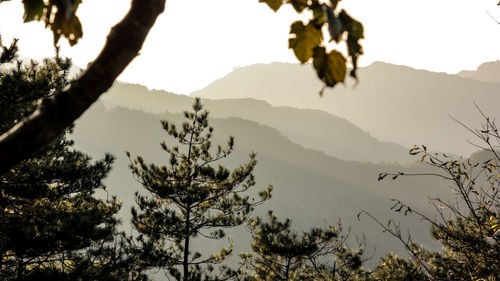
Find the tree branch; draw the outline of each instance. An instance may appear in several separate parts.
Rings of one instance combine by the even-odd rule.
[[[113,27],[108,35],[107,42],[99,55],[90,65],[80,78],[74,81],[70,85],[42,103],[38,109],[29,117],[12,128],[0,137],[0,175],[4,173],[39,149],[53,140],[59,135],[79,117],[105,92],[110,88],[117,77],[138,54],[149,31],[158,17],[164,10],[166,0],[133,0],[129,11],[122,21]]]

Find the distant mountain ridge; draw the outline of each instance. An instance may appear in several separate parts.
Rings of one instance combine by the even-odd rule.
[[[494,83],[500,83],[500,61],[495,61],[491,62],[487,62],[480,65],[478,67],[476,70],[464,70],[456,74],[464,79],[465,78],[476,80],[481,82]]]
[[[341,159],[348,160],[379,162],[392,162],[407,163],[413,160],[408,156],[408,149],[391,142],[381,142],[346,120],[319,110],[308,110],[282,106],[271,106],[268,102],[245,98],[243,99],[234,99],[212,100],[205,99],[202,101],[215,118],[223,118],[236,117],[254,121],[275,128],[294,142],[308,148],[320,150],[330,155]],[[194,99],[191,97],[154,90],[150,91],[145,86],[122,83],[116,83],[109,93],[103,96],[102,101],[110,108],[118,106],[155,113],[163,113],[167,111],[173,113],[181,113],[192,104]]]
[[[354,116],[368,124],[389,120],[369,132],[375,135],[386,129],[390,140],[413,139],[421,135],[427,140],[444,140],[439,143],[446,148],[460,148],[458,141],[465,143],[463,129],[455,124],[459,132],[449,130],[436,113],[439,108],[447,118],[447,110],[454,109],[469,121],[474,119],[468,115],[472,111],[466,103],[469,98],[479,96],[481,101],[489,101],[487,109],[496,108],[496,84],[479,82],[452,75],[414,70],[410,68],[379,63],[360,71],[360,84],[353,90],[339,88],[327,91],[324,98],[318,98],[317,92],[321,85],[314,77],[308,77],[309,70],[298,65],[281,64],[282,74],[262,64],[250,77],[251,83],[241,80],[238,88],[226,88],[229,80],[214,82],[223,95],[231,95],[231,99],[212,100],[204,98],[203,102],[211,113],[211,123],[215,128],[215,144],[225,143],[229,134],[236,137],[235,152],[221,164],[232,167],[246,160],[251,151],[257,152],[258,165],[255,171],[258,189],[272,183],[275,188],[273,198],[258,209],[255,215],[263,216],[268,209],[274,210],[279,217],[291,217],[295,229],[304,230],[314,226],[326,226],[340,219],[345,227],[352,226],[351,237],[367,234],[368,253],[376,257],[402,248],[389,235],[381,232],[374,222],[364,216],[358,221],[356,216],[362,208],[383,221],[390,219],[401,223],[402,229],[410,229],[413,240],[432,247],[428,226],[414,216],[397,216],[390,210],[391,198],[397,198],[430,216],[435,213],[428,201],[430,197],[447,197],[449,184],[438,178],[428,177],[403,177],[396,180],[376,181],[379,172],[429,173],[428,167],[417,162],[406,165],[385,161],[383,157],[394,159],[400,151],[405,154],[401,163],[408,157],[407,150],[393,143],[380,142],[345,118],[340,118],[326,111],[338,111],[346,113],[355,108]],[[124,151],[129,151],[134,155],[142,155],[146,161],[162,165],[168,162],[168,155],[161,151],[159,144],[162,140],[171,141],[163,131],[159,121],[165,119],[180,125],[184,119],[181,112],[190,108],[194,98],[154,90],[150,92],[145,86],[116,83],[112,89],[77,121],[72,137],[76,142],[76,147],[96,158],[102,157],[103,153],[110,152],[117,157],[110,175],[106,181],[108,189],[102,196],[117,195],[123,203],[121,215],[125,230],[129,231],[130,208],[133,204],[133,195],[136,190],[144,192],[130,173]],[[235,253],[249,248],[250,238],[243,229],[230,232],[236,246]],[[206,251],[215,250],[218,245],[210,243],[196,245],[196,240],[195,245]],[[313,105],[324,110],[291,108],[286,102],[305,108]],[[268,102],[244,97],[252,92]],[[488,156],[477,152],[472,158],[481,159]],[[341,159],[342,154],[360,161],[349,161]],[[422,141],[434,150],[436,146]],[[451,94],[453,83],[457,90]],[[249,73],[241,72],[242,79]],[[226,79],[233,79],[230,73]]]
[[[318,93],[322,86],[321,82],[317,79],[310,65],[303,65],[280,63],[258,64],[240,68],[190,95],[213,99],[236,98],[253,98],[266,101],[273,105],[322,110],[348,120],[380,140],[391,141],[407,147],[417,144],[425,144],[436,150],[465,155],[472,153],[474,149],[467,142],[468,138],[474,140],[462,127],[451,119],[450,115],[472,127],[479,127],[482,118],[472,105],[476,103],[487,114],[494,118],[500,116],[497,106],[500,102],[499,84],[482,82],[463,78],[459,76],[413,69],[409,67],[377,62],[359,70],[359,83],[355,86],[352,80],[347,81],[347,86],[338,86],[333,89],[327,89],[321,98]]]
[[[211,123],[214,127],[214,144],[225,144],[229,135],[235,136],[235,152],[221,163],[232,168],[248,159],[248,154],[253,151],[257,153],[258,164],[255,173],[257,181],[256,191],[270,183],[274,185],[274,194],[272,199],[257,211],[256,215],[264,216],[268,209],[274,210],[279,216],[293,218],[295,229],[306,229],[310,227],[334,224],[341,218],[344,226],[352,226],[354,235],[366,234],[369,240],[369,253],[376,246],[377,255],[400,248],[384,233],[380,232],[373,222],[365,217],[361,222],[356,220],[356,214],[362,209],[368,210],[380,218],[396,217],[390,209],[391,203],[390,198],[398,198],[425,212],[430,212],[432,206],[428,204],[428,196],[438,196],[446,193],[446,187],[434,178],[406,178],[396,181],[377,181],[378,173],[385,171],[423,172],[423,166],[417,163],[407,167],[396,164],[374,164],[340,160],[317,150],[306,149],[292,142],[275,129],[252,121],[232,117],[211,119]],[[116,195],[123,203],[121,216],[126,231],[129,231],[130,208],[133,204],[133,195],[136,190],[145,192],[135,180],[128,167],[129,161],[125,155],[125,151],[130,151],[132,155],[141,155],[148,162],[159,164],[168,164],[169,155],[162,151],[159,144],[164,139],[170,146],[172,141],[162,129],[159,121],[165,119],[175,124],[180,124],[184,119],[182,114],[165,112],[161,114],[155,114],[118,107],[107,111],[103,104],[98,102],[76,123],[74,133],[71,137],[75,140],[77,148],[97,158],[102,157],[103,153],[109,152],[117,157],[112,171],[106,182],[109,194]],[[402,217],[402,224],[415,230],[412,236],[417,240],[426,243],[430,242],[427,227],[422,227],[417,217]],[[249,235],[241,229],[232,234],[238,247],[236,252],[249,247]],[[212,249],[216,244],[205,244],[201,247]]]

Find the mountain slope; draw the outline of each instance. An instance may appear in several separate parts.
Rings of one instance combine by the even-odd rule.
[[[463,78],[473,79],[481,82],[485,82],[500,83],[500,61],[495,61],[493,62],[487,62],[480,65],[477,70],[467,71],[460,71],[457,75]]]
[[[443,194],[446,189],[438,180],[424,178],[377,182],[377,174],[382,171],[411,171],[419,172],[422,168],[418,165],[407,168],[396,164],[387,165],[364,163],[340,160],[329,156],[322,152],[304,148],[294,143],[273,128],[238,118],[212,119],[212,124],[215,128],[215,143],[225,144],[229,135],[234,135],[236,139],[235,153],[221,164],[232,167],[246,160],[251,151],[257,152],[258,164],[255,172],[257,181],[256,191],[270,183],[275,187],[273,198],[258,210],[257,215],[264,215],[267,209],[274,209],[279,216],[292,218],[297,229],[306,229],[313,226],[322,226],[334,223],[340,218],[345,226],[352,226],[353,234],[367,234],[370,250],[376,246],[377,255],[399,248],[386,235],[380,232],[374,223],[365,218],[361,222],[356,220],[356,214],[362,209],[368,210],[380,218],[394,217],[390,209],[390,198],[399,198],[426,212],[431,212],[427,196]],[[166,119],[177,124],[183,121],[183,115],[170,113],[156,114],[121,108],[106,111],[103,105],[98,103],[77,122],[73,136],[78,148],[96,157],[108,151],[117,157],[113,170],[106,182],[110,193],[115,194],[124,202],[121,214],[127,231],[129,227],[129,211],[133,203],[133,193],[137,190],[142,190],[129,171],[125,151],[130,151],[134,155],[142,155],[147,162],[167,163],[169,156],[161,151],[159,144],[167,135],[162,131],[159,119]],[[414,231],[413,236],[416,240],[429,244],[428,228],[421,225],[418,219],[411,217],[398,218]],[[249,238],[241,229],[233,233],[236,244],[248,250]],[[207,250],[215,249],[215,245],[204,245]]]
[[[219,118],[237,117],[258,122],[275,128],[294,142],[308,148],[320,150],[332,156],[346,160],[352,160],[378,162],[387,162],[394,161],[407,164],[410,160],[407,149],[393,143],[379,141],[346,120],[318,110],[304,110],[288,107],[274,107],[265,102],[252,99],[227,99],[225,100],[202,100],[206,107],[212,114],[211,116]],[[155,113],[162,113],[168,111],[174,113],[182,112],[193,103],[193,98],[160,91],[149,91],[145,86],[117,83],[103,98],[103,102],[109,107],[122,106],[132,109],[137,109]]]
[[[215,81],[202,90],[192,93],[193,96],[216,99],[229,98],[252,98],[264,100],[275,106],[289,106],[322,110],[346,119],[365,130],[378,139],[395,142],[407,147],[416,144],[426,144],[434,149],[464,155],[470,154],[474,149],[465,141],[470,137],[464,129],[450,118],[450,114],[469,126],[478,127],[482,117],[474,108],[474,101],[485,113],[495,117],[500,117],[497,107],[500,101],[499,85],[494,83],[485,83],[457,76],[420,70],[378,62],[359,70],[359,84],[355,87],[351,80],[347,86],[339,86],[325,91],[323,98],[318,95],[321,84],[316,77],[310,65],[305,66],[279,63],[253,65],[236,70],[225,77]]]

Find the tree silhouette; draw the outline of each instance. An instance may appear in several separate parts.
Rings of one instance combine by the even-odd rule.
[[[140,233],[139,240],[146,253],[145,259],[150,261],[150,267],[168,268],[168,274],[177,280],[203,280],[222,279],[230,276],[235,272],[222,265],[219,272],[214,272],[214,265],[222,263],[226,257],[232,250],[231,246],[204,258],[201,253],[192,250],[191,243],[194,238],[219,240],[225,236],[223,229],[239,226],[247,221],[249,215],[255,207],[261,204],[271,196],[271,186],[259,192],[257,200],[248,193],[255,182],[252,172],[256,164],[255,154],[251,154],[249,160],[232,171],[220,165],[216,167],[211,165],[229,156],[233,150],[234,140],[231,136],[225,149],[219,146],[212,153],[212,139],[213,128],[208,126],[208,112],[203,110],[200,99],[196,99],[191,112],[183,112],[187,121],[183,123],[181,131],[167,121],[162,121],[163,129],[182,146],[169,147],[164,141],[161,145],[162,149],[170,155],[170,162],[165,165],[147,164],[141,156],[131,160],[130,167],[135,177],[152,196],[146,196],[136,193],[136,201],[140,210],[132,209],[132,222],[136,230]]]
[[[99,199],[93,193],[105,188],[102,181],[110,171],[113,157],[107,154],[103,159],[93,162],[90,157],[74,149],[72,141],[67,139],[65,131],[42,149],[9,170],[0,176],[0,280],[86,280],[90,277],[103,280],[126,280],[132,266],[127,260],[124,247],[126,240],[119,237],[116,229],[118,222],[116,214],[121,206],[115,198]],[[71,65],[70,61],[59,57],[45,60],[41,63],[32,62],[24,63],[16,59],[17,46],[15,41],[10,47],[4,47],[0,57],[0,133],[4,132],[35,110],[40,99],[48,98],[68,83],[67,76]]]
[[[269,212],[267,223],[258,218],[252,220],[246,226],[253,236],[252,248],[253,252],[241,255],[244,264],[248,271],[243,274],[243,279],[249,281],[278,280],[286,281],[299,280],[362,280],[367,273],[362,267],[362,249],[350,250],[346,245],[347,236],[342,234],[342,228],[339,224],[337,227],[331,226],[325,229],[315,228],[300,234],[291,230],[291,220],[279,221],[274,212]]]
[[[444,198],[432,198],[431,202],[435,208],[435,218],[426,215],[403,202],[395,199],[393,209],[398,212],[408,215],[414,214],[430,224],[432,237],[442,245],[442,251],[437,252],[423,248],[411,239],[411,235],[405,236],[399,225],[390,220],[388,225],[383,223],[366,212],[371,217],[385,230],[402,242],[411,255],[411,258],[398,257],[394,255],[390,255],[385,258],[375,271],[375,276],[384,276],[393,280],[411,280],[415,279],[426,280],[496,280],[500,275],[500,266],[498,262],[500,255],[500,195],[499,191],[500,183],[500,155],[497,149],[500,142],[500,135],[494,121],[481,112],[478,108],[484,119],[482,128],[473,130],[456,120],[479,139],[481,151],[475,157],[456,159],[448,155],[429,152],[426,146],[416,146],[410,150],[410,154],[417,156],[432,169],[429,173],[416,175],[438,177],[449,183],[453,195],[450,199]],[[403,176],[412,176],[416,174],[400,173],[381,173],[378,180],[382,180],[388,176],[394,179]]]

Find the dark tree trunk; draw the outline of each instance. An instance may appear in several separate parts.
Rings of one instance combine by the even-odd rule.
[[[18,124],[0,137],[0,175],[4,173],[39,149],[53,140],[59,135],[79,117],[105,92],[110,88],[117,77],[138,54],[149,31],[160,14],[164,11],[166,0],[133,0],[131,7],[125,18],[111,29],[104,47],[100,54],[79,79],[72,82],[70,86],[62,90],[49,99],[43,102],[39,109],[25,120]]]

